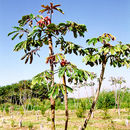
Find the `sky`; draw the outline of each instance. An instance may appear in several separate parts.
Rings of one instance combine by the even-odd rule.
[[[47,47],[44,47],[39,51],[40,57],[35,57],[32,64],[24,64],[24,61],[20,60],[24,53],[23,51],[17,52],[13,52],[14,46],[21,40],[17,39],[12,41],[11,38],[7,36],[9,32],[13,31],[12,27],[18,25],[17,21],[24,15],[30,14],[32,13],[36,15],[40,13],[37,12],[41,9],[42,4],[46,5],[52,2],[55,4],[61,4],[61,8],[65,14],[63,15],[57,12],[54,13],[53,18],[53,22],[57,23],[62,22],[68,21],[72,21],[76,22],[80,24],[85,24],[88,30],[84,38],[80,38],[74,39],[71,35],[67,35],[65,39],[70,40],[77,44],[79,44],[85,47],[86,46],[85,41],[89,38],[97,37],[105,33],[109,33],[117,37],[117,41],[121,41],[125,44],[130,42],[130,0],[111,0],[107,1],[103,0],[79,0],[81,1],[75,0],[0,0],[0,61],[1,59],[0,66],[0,86],[11,84],[17,82],[21,80],[30,79],[37,74],[49,68],[49,65],[45,64],[45,59],[48,55],[48,51]],[[120,77],[124,77],[127,82],[127,87],[130,87],[130,70],[125,67],[119,68],[114,68],[107,65],[107,70],[106,68],[105,75],[106,79],[105,79],[103,84],[103,88],[109,88],[110,84],[108,81],[111,76]],[[66,59],[77,65],[80,68],[82,68],[91,72],[92,71],[96,72],[99,76],[101,67],[100,66],[92,67],[85,66],[82,62],[82,57],[78,57],[74,55],[66,55]]]

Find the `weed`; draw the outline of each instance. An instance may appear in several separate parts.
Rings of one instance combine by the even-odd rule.
[[[11,127],[14,127],[15,125],[15,121],[13,120],[11,120]]]
[[[130,116],[129,115],[127,119],[130,120]]]
[[[47,120],[47,121],[51,121],[51,119],[48,115]]]
[[[45,111],[46,113],[46,109],[43,105],[41,108],[41,113],[44,117]]]
[[[5,110],[6,114],[9,114],[9,108],[7,107],[5,107]]]
[[[33,126],[33,125],[30,121],[28,125],[29,130],[32,130]]]
[[[81,107],[77,109],[76,112],[77,117],[82,118],[84,113],[84,111],[82,107]]]

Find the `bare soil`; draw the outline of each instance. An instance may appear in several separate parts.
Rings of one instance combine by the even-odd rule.
[[[27,111],[24,114],[16,111],[12,111],[14,112],[8,114],[0,112],[0,130],[50,130],[51,122],[50,113],[49,109],[43,116],[40,111]],[[103,110],[95,110],[94,113],[94,118],[90,118],[92,119],[90,120],[87,128],[85,129],[88,130],[130,130],[130,120],[127,119],[129,115],[129,113],[127,109],[122,109],[121,111],[121,115],[119,118],[117,112],[115,109],[111,109],[107,111],[107,115],[106,116]],[[70,110],[69,113],[69,119],[68,130],[78,130],[81,125],[83,124],[85,117],[83,118],[78,118],[76,115],[74,110]],[[56,113],[56,130],[64,130],[65,114],[66,113],[62,110],[57,110]],[[19,123],[21,119],[22,121],[22,127],[19,127]],[[87,112],[88,112],[87,110],[84,116],[87,116]]]

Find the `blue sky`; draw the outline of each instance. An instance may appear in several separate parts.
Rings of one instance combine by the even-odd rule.
[[[98,36],[104,33],[110,33],[117,37],[117,41],[121,41],[124,43],[130,43],[130,0],[108,0],[110,1],[102,0],[79,0],[81,1],[75,0],[35,0],[0,0],[0,14],[1,18],[0,23],[0,61],[1,59],[0,68],[0,86],[14,83],[24,79],[30,79],[37,74],[42,71],[49,68],[49,65],[45,65],[45,59],[48,55],[47,47],[42,48],[39,53],[42,57],[35,57],[32,64],[24,64],[24,62],[19,59],[24,55],[24,51],[17,52],[13,52],[13,47],[20,41],[17,39],[13,41],[10,39],[12,38],[7,36],[8,33],[12,31],[12,27],[18,25],[17,22],[24,15],[32,13],[34,14],[38,14],[38,12],[41,8],[41,4],[49,4],[50,2],[54,2],[54,4],[61,4],[61,9],[66,13],[63,15],[56,12],[54,13],[53,20],[56,23],[68,21],[74,21],[87,26],[88,31],[85,35],[85,38],[80,38],[74,39],[71,34],[66,36],[67,40],[71,40],[74,42],[83,46],[85,46],[86,39]],[[130,86],[130,71],[126,67],[120,68],[113,68],[108,65],[105,74],[106,79],[103,84],[104,88],[109,86],[108,80],[110,76],[118,77],[123,76],[127,81],[127,86]],[[83,68],[87,70],[96,72],[99,76],[100,70],[100,66],[92,68],[86,67],[82,61],[82,57],[77,57],[74,55],[67,55],[66,58],[70,61],[77,65],[79,68]]]

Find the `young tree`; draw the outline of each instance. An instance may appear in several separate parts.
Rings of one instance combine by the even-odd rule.
[[[83,127],[82,126],[81,130],[84,130],[86,127],[93,111],[95,106],[98,99],[98,98],[102,84],[103,79],[104,77],[104,73],[106,68],[106,64],[109,63],[110,63],[110,67],[111,66],[117,67],[115,66],[121,67],[127,65],[125,66],[129,67],[130,61],[129,56],[130,58],[130,45],[128,44],[123,45],[123,44],[120,43],[116,45],[115,46],[110,44],[109,42],[114,41],[116,38],[110,34],[104,33],[103,35],[98,37],[99,38],[94,38],[87,40],[88,45],[92,45],[93,43],[93,46],[85,49],[86,51],[86,55],[83,59],[83,63],[84,61],[86,65],[90,65],[92,68],[95,65],[101,64],[101,66],[102,66],[100,75],[98,88],[94,99],[92,105],[88,114],[88,116],[85,120]],[[98,47],[93,47],[94,46],[99,42],[101,42],[102,46],[101,47],[97,46]]]
[[[30,64],[32,63],[33,59],[33,55],[38,55],[37,51],[44,45],[48,45],[49,47],[49,57],[50,69],[49,73],[51,73],[51,87],[54,88],[54,66],[56,63],[56,59],[54,55],[53,44],[52,39],[54,38],[58,39],[58,37],[59,35],[61,40],[65,34],[66,36],[67,31],[72,31],[75,38],[77,38],[77,34],[79,34],[79,36],[84,37],[84,34],[87,30],[85,25],[78,24],[74,22],[68,21],[65,23],[60,23],[57,25],[53,23],[52,22],[52,16],[55,9],[63,14],[64,14],[62,10],[59,8],[57,8],[61,5],[53,5],[53,3],[50,3],[50,5],[42,5],[43,9],[42,9],[38,12],[43,13],[45,13],[47,10],[47,14],[50,16],[43,17],[42,15],[38,15],[36,16],[32,14],[23,16],[21,20],[18,21],[19,25],[18,27],[14,27],[15,31],[12,32],[7,35],[15,34],[12,38],[13,41],[18,35],[20,39],[22,38],[25,33],[27,35],[26,40],[23,41],[19,43],[15,46],[14,51],[18,51],[23,49],[25,51],[25,55],[21,58],[21,60],[25,59],[25,65],[30,59]],[[51,112],[52,118],[51,116],[52,124],[51,126],[52,130],[56,129],[55,128],[55,101],[51,95],[50,99],[51,103]],[[31,30],[26,26],[27,24],[27,22]],[[72,42],[67,42],[64,45],[68,44]],[[58,44],[58,42],[55,43]]]
[[[117,109],[118,107],[118,115],[120,118],[120,92],[122,88],[122,84],[127,82],[125,81],[126,80],[122,78],[124,77],[117,77],[119,78],[113,77],[111,77],[110,80],[112,83],[112,85],[115,85],[115,108]],[[119,84],[119,87],[116,85]],[[117,92],[118,90],[118,94]]]
[[[68,126],[69,113],[68,112],[68,100],[67,91],[72,92],[73,90],[72,88],[66,85],[66,76],[67,78],[69,83],[75,82],[75,84],[82,83],[83,81],[87,81],[87,80],[89,76],[92,80],[94,78],[94,74],[84,70],[80,69],[78,69],[76,65],[74,65],[69,62],[68,63],[66,59],[65,61],[63,54],[57,55],[58,54],[54,55],[56,59],[56,62],[60,62],[60,68],[56,71],[54,71],[54,74],[58,73],[59,78],[62,78],[62,84],[59,84],[55,83],[53,87],[48,87],[50,88],[49,91],[49,96],[53,96],[51,97],[56,98],[59,94],[59,93],[61,90],[64,96],[65,106],[65,114],[66,118],[65,123],[65,130],[67,130]],[[32,83],[34,86],[37,83],[41,83],[46,84],[49,82],[47,81],[51,81],[51,72],[49,71],[45,71],[37,75],[33,78]],[[51,57],[47,57],[47,63],[50,58]],[[60,56],[60,59],[57,57]],[[48,84],[49,86],[50,84],[50,83]]]
[[[85,61],[86,65],[90,65],[92,67],[95,65],[101,64],[102,67],[101,70],[99,81],[99,85],[93,102],[90,110],[88,114],[88,118],[85,119],[84,126],[80,129],[84,130],[86,127],[93,111],[99,95],[102,84],[102,82],[104,78],[104,74],[107,62],[108,63],[110,63],[110,66],[117,67],[115,66],[121,67],[126,65],[128,69],[130,62],[130,58],[129,60],[130,54],[130,44],[122,44],[122,42],[119,42],[119,43],[115,45],[111,45],[109,42],[113,41],[116,39],[113,35],[105,33],[101,36],[100,36],[97,38],[88,39],[87,41],[88,45],[93,45],[90,47],[88,47],[84,49],[79,45],[77,45],[71,42],[66,42],[62,36],[58,41],[57,46],[59,43],[61,47],[65,54],[67,53],[71,54],[72,52],[77,55],[79,54],[80,55],[84,56],[83,61],[84,63]],[[102,46],[100,47],[99,45],[95,46],[97,42],[100,42]]]
[[[117,78],[117,84],[119,84],[118,97],[117,95],[118,99],[117,101],[118,113],[119,118],[120,116],[120,93],[122,86],[123,83],[127,83],[126,82],[123,78],[124,77],[121,77]]]
[[[115,77],[110,77],[110,80],[109,80],[111,83],[111,85],[114,85],[115,89],[115,109],[117,109],[117,82]]]
[[[67,94],[67,90],[71,90],[71,88],[66,85],[66,77],[68,78],[68,82],[71,83],[72,83],[74,80],[75,84],[82,83],[83,81],[87,81],[87,80],[89,76],[92,80],[94,78],[94,74],[91,73],[87,71],[80,69],[76,68],[78,67],[74,65],[69,62],[66,61],[68,60],[62,59],[60,63],[61,65],[60,69],[59,70],[59,77],[62,77],[64,91],[62,90],[64,95],[65,107],[65,114],[66,118],[65,125],[65,130],[67,130],[68,122],[68,115],[69,117],[68,110],[68,101]]]

